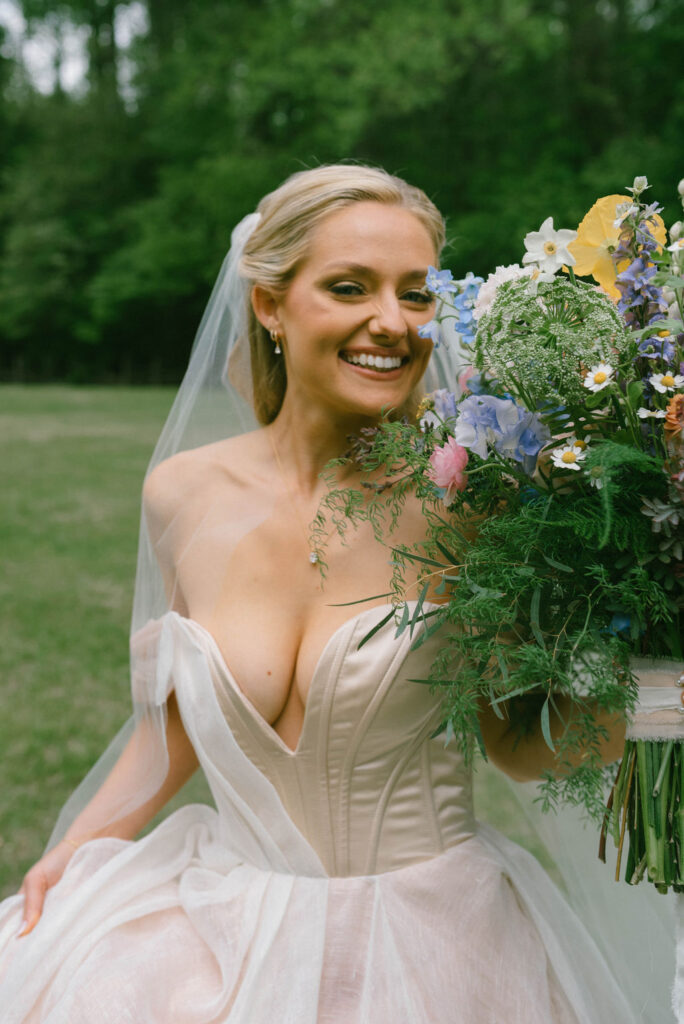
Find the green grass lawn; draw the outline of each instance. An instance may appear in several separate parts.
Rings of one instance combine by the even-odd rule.
[[[137,542],[140,492],[145,468],[174,394],[171,389],[95,388],[1,386],[0,391],[0,552],[0,895],[15,890],[27,867],[40,855],[59,807],[128,715],[130,706],[128,672],[128,637]]]
[[[61,805],[129,715],[128,639],[137,545],[140,494],[144,472],[174,393],[169,389],[151,389],[0,385],[0,676],[0,898],[16,890],[28,866],[40,856]],[[499,779],[479,777],[478,807],[529,845],[529,839]]]

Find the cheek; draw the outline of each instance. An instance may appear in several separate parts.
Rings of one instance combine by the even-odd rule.
[[[415,351],[416,365],[421,367],[421,373],[425,371],[429,362],[434,347],[433,342],[429,339],[424,339],[417,336],[414,351]]]

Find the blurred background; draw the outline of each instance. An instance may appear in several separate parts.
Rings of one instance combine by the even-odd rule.
[[[297,0],[60,0],[0,0],[0,92],[0,380],[171,383],[182,374],[194,329],[236,222],[268,191],[294,170],[347,157],[378,163],[426,189],[449,219],[450,246],[444,260],[458,276],[520,259],[523,235],[553,214],[556,227],[574,227],[598,195],[622,191],[637,174],[647,174],[655,197],[676,220],[684,134],[684,26],[680,0]]]
[[[0,897],[14,890],[48,837],[58,808],[129,713],[127,648],[142,477],[235,223],[270,189],[293,171],[344,158],[378,163],[426,189],[448,218],[449,243],[443,261],[459,276],[521,259],[523,236],[552,214],[556,227],[575,227],[598,196],[623,191],[636,174],[647,174],[668,224],[681,215],[675,186],[684,175],[684,25],[678,0],[273,0],[0,0],[0,751]],[[482,800],[501,801],[494,786]]]

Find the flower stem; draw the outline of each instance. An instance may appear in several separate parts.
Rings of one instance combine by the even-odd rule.
[[[636,753],[633,749],[630,753],[630,763],[629,772],[621,807],[622,821],[620,830],[617,857],[615,880],[619,882],[620,874],[620,870],[626,825],[628,816],[628,808],[636,760]]]
[[[662,759],[659,771],[653,789],[653,798],[659,795],[666,772],[670,764],[672,752],[674,747],[674,740],[669,740],[665,746],[662,753]]]

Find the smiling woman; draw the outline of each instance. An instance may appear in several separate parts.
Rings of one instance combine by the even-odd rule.
[[[444,639],[434,634],[416,648],[407,630],[397,637],[390,604],[392,544],[421,542],[426,531],[419,503],[408,496],[396,531],[382,543],[365,523],[341,539],[330,523],[324,579],[316,566],[309,528],[327,488],[322,473],[361,429],[412,409],[433,347],[418,331],[433,313],[424,277],[438,258],[445,233],[439,213],[423,193],[378,169],[341,165],[299,173],[270,195],[240,225],[203,319],[187,373],[146,477],[131,648],[134,718],[61,817],[49,851],[27,874],[21,892],[0,905],[0,1003],[5,1024],[113,1024],[122,1020],[191,1024],[370,1024],[381,1022],[481,1024],[568,1024],[636,1021],[597,947],[533,858],[475,820],[470,776],[460,750],[437,735],[441,698],[419,684]],[[216,804],[183,806],[142,839],[133,838],[200,765]],[[344,462],[334,469],[339,486],[361,488],[356,468]],[[415,611],[414,580],[405,595]]]

